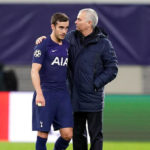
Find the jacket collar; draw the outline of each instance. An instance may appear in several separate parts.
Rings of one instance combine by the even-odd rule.
[[[97,41],[101,38],[103,38],[107,37],[107,35],[105,31],[101,28],[97,27],[95,27],[92,33],[89,35],[85,37],[83,36],[81,32],[77,31],[78,30],[74,31],[77,33],[75,33],[76,35],[80,40],[81,44],[86,45],[90,43],[94,43],[99,42]]]

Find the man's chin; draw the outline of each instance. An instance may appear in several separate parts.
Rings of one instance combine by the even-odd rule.
[[[64,38],[63,36],[58,36],[56,37],[57,41],[61,42]]]
[[[60,40],[64,40],[65,38],[66,37],[61,37]]]
[[[80,31],[78,27],[75,28],[77,29],[75,30]]]
[[[61,36],[59,37],[61,40],[65,39],[65,36]]]

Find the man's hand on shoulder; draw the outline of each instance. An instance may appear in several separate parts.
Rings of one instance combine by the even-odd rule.
[[[40,44],[45,38],[46,40],[46,36],[40,36],[42,37],[38,37],[35,42],[36,45]]]

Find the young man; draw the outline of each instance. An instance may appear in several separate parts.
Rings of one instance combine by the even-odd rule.
[[[110,82],[116,77],[118,70],[117,63],[117,59],[114,48],[104,32],[99,28],[97,26],[98,20],[98,16],[95,10],[88,8],[80,10],[77,16],[77,20],[75,22],[76,26],[76,30],[72,31],[67,34],[66,38],[70,44],[69,53],[69,58],[68,65],[70,70],[71,96],[72,103],[74,114],[73,142],[73,150],[88,150],[87,138],[86,121],[88,125],[88,128],[91,144],[90,150],[103,150],[103,140],[102,123],[103,117],[104,93],[104,88],[106,84]],[[37,40],[37,45],[45,37],[42,37]]]
[[[55,13],[51,18],[51,27],[52,31],[51,35],[46,38],[42,43],[38,45],[34,48],[34,52],[32,64],[31,75],[32,80],[35,90],[33,98],[33,117],[32,121],[33,125],[33,131],[38,131],[37,136],[36,146],[36,150],[46,150],[46,144],[51,125],[53,124],[55,130],[59,130],[61,135],[58,139],[55,144],[54,150],[64,150],[67,148],[72,137],[73,118],[72,117],[72,108],[69,96],[66,85],[66,74],[68,58],[67,59],[68,47],[68,43],[64,39],[66,34],[68,30],[69,23],[69,19],[67,15],[62,13]]]

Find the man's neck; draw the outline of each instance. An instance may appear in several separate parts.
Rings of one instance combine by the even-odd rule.
[[[62,40],[60,40],[57,38],[56,37],[52,32],[50,36],[51,38],[51,40],[60,45],[62,45]]]
[[[93,29],[91,28],[87,30],[81,32],[84,37],[86,37],[92,33],[93,31]]]

